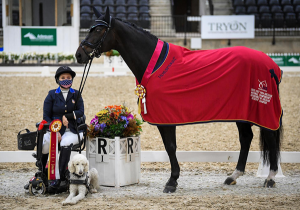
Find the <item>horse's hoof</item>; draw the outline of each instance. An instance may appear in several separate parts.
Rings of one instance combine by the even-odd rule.
[[[229,177],[225,180],[224,184],[229,185],[235,185],[236,183],[236,182],[233,178]]]
[[[276,184],[274,180],[272,179],[268,180],[266,179],[264,183],[264,187],[267,188],[274,188]]]
[[[171,178],[170,178],[166,184],[164,189],[163,192],[164,193],[171,193],[175,192],[178,185],[178,182],[175,180]]]
[[[172,186],[165,186],[164,191],[163,189],[163,193],[174,193],[176,191],[176,187]]]

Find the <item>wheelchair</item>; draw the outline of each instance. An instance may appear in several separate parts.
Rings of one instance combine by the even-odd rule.
[[[69,187],[69,171],[67,170],[65,174],[65,181],[60,183],[60,186],[54,190],[49,188],[49,184],[50,180],[48,180],[48,169],[43,165],[42,160],[42,154],[43,138],[47,131],[49,131],[49,127],[50,123],[43,124],[41,123],[36,123],[37,131],[35,132],[31,132],[26,128],[27,133],[21,135],[21,130],[18,135],[18,150],[34,150],[36,145],[36,152],[31,155],[36,159],[36,165],[38,169],[34,176],[24,187],[25,190],[29,190],[29,193],[32,195],[44,194],[49,193],[55,193],[55,194],[64,192],[68,191]],[[76,120],[77,126],[78,142],[80,143],[71,146],[71,151],[80,152],[84,150],[86,145],[87,131],[87,126],[85,122],[86,117],[84,116]],[[83,131],[83,137],[81,140],[79,133]]]

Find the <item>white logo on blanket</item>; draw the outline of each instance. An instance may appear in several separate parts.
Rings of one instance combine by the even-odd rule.
[[[272,95],[267,93],[267,82],[265,80],[263,81],[258,80],[259,83],[258,88],[258,89],[251,88],[251,96],[250,96],[252,100],[257,101],[263,104],[265,104],[269,103],[272,97]]]

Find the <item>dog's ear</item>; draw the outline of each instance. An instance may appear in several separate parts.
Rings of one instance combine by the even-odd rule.
[[[90,161],[86,160],[86,164],[84,168],[84,171],[87,172],[89,171],[89,162]]]
[[[72,160],[70,160],[68,164],[68,169],[70,173],[74,173],[75,171],[75,167]]]

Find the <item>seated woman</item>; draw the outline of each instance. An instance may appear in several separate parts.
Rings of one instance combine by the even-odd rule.
[[[57,69],[55,76],[56,83],[60,86],[56,89],[50,90],[44,102],[43,115],[43,119],[50,123],[55,119],[60,119],[63,124],[61,129],[58,134],[58,140],[60,143],[59,170],[60,179],[55,180],[50,183],[49,187],[56,188],[60,187],[60,182],[65,180],[65,176],[67,168],[68,163],[70,158],[71,150],[72,146],[79,143],[76,128],[76,119],[78,119],[84,115],[84,105],[82,97],[80,96],[75,110],[75,103],[79,92],[71,88],[74,78],[76,74],[70,67],[62,66]],[[43,167],[45,167],[48,158],[49,150],[50,136],[50,132],[48,132],[44,135],[42,152],[43,154],[42,159]],[[84,134],[80,133],[81,140]]]

